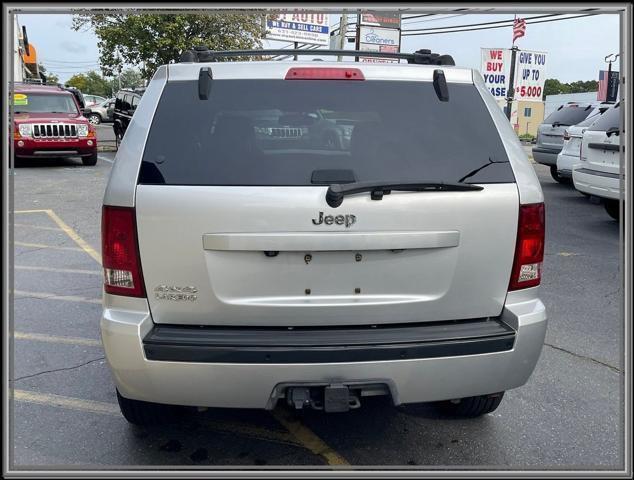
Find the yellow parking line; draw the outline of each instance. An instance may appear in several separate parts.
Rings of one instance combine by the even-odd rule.
[[[45,299],[76,302],[85,303],[101,304],[103,300],[99,299],[95,299],[87,298],[79,296],[65,295],[57,295],[52,293],[36,292],[31,292],[18,290],[14,290],[14,294],[21,297],[29,297],[41,299]]]
[[[50,406],[54,406],[74,410],[85,411],[93,413],[103,414],[117,416],[121,415],[117,405],[110,403],[75,398],[57,395],[14,389],[13,394],[14,400]]]
[[[329,465],[350,465],[347,461],[307,427],[291,417],[286,411],[276,411],[273,415],[290,433],[292,437],[296,439],[299,444],[313,453],[324,458]],[[44,212],[74,241],[97,262],[101,265],[101,256],[70,227],[65,223],[51,210],[33,210],[16,212],[21,213]],[[95,404],[97,410],[105,405],[110,409],[113,405],[100,402],[87,401],[57,396],[52,396],[54,400],[58,398],[59,406],[71,408],[77,405],[77,409],[86,410]],[[15,291],[15,294],[40,298],[50,298],[58,300],[63,300],[94,303],[101,304],[101,300],[70,296],[55,296],[50,294]],[[22,400],[29,401],[25,398],[34,398],[33,395],[39,395],[32,392],[14,391],[14,392],[22,392]],[[36,401],[33,403],[58,404],[53,401]]]
[[[24,210],[14,211],[14,213],[46,213],[58,226],[62,230],[84,251],[89,255],[98,263],[101,265],[101,255],[84,240],[81,237],[76,231],[69,226],[51,209],[39,209],[37,210]]]
[[[82,249],[75,247],[68,247],[52,245],[41,244],[16,241],[14,245],[30,248],[46,249],[63,250],[78,251],[82,251]]]
[[[63,231],[61,228],[57,227],[51,227],[35,225],[19,223],[12,224],[16,227],[25,227],[44,230],[59,231]]]
[[[42,271],[57,273],[87,274],[92,275],[102,276],[104,272],[96,270],[71,269],[47,267],[33,266],[18,265],[14,265],[14,268],[19,270]]]
[[[101,265],[101,255],[95,250],[85,241],[70,227],[58,216],[51,210],[46,210],[46,212],[53,221],[83,250],[89,255],[98,263]]]
[[[82,411],[99,414],[122,417],[118,405],[111,403],[76,398],[58,395],[15,389],[13,392],[13,396],[16,401],[56,407],[77,411]],[[236,422],[211,420],[203,420],[200,425],[208,427],[212,430],[232,434],[238,434],[253,438],[301,446],[289,433],[275,431],[264,428]]]
[[[20,332],[14,332],[13,335],[15,339],[37,341],[49,343],[56,343],[77,345],[101,347],[102,345],[99,340],[75,337],[58,336],[54,336],[43,334]]]
[[[346,460],[329,446],[311,430],[296,419],[292,418],[288,411],[280,409],[276,409],[273,414],[276,419],[297,439],[300,444],[313,453],[324,458],[329,465],[350,465]]]
[[[294,445],[304,447],[290,433],[280,432],[252,425],[234,422],[224,421],[204,420],[201,425],[209,427],[211,430],[232,434],[240,434],[244,436],[258,439]]]

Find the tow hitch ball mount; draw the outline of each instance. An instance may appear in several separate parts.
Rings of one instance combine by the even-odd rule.
[[[348,386],[340,384],[335,384],[322,387],[289,387],[286,397],[288,404],[298,410],[305,407],[317,410],[323,410],[328,413],[341,412],[347,412],[348,410],[360,407],[360,401],[357,395],[350,391]]]

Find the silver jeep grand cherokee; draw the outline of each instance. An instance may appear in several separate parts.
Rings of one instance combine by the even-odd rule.
[[[451,58],[424,51],[397,55],[409,64],[295,61],[216,62],[219,57],[267,52],[213,52],[201,49],[185,52],[180,63],[160,67],[145,92],[118,151],[104,198],[102,232],[105,287],[101,331],[107,359],[115,378],[121,411],[131,423],[146,424],[164,419],[174,405],[272,409],[282,399],[291,406],[335,412],[357,407],[366,395],[389,395],[395,405],[432,401],[458,415],[477,416],[497,409],[504,391],[523,385],[532,373],[542,349],[547,323],[544,306],[538,297],[544,250],[544,207],[541,186],[512,128],[475,70],[455,67]]]

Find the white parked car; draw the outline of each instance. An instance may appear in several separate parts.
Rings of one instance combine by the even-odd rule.
[[[575,125],[566,128],[563,138],[563,147],[557,158],[557,175],[564,182],[572,183],[572,168],[574,164],[579,163],[580,159],[580,153],[583,134],[593,123],[599,119],[602,114],[608,110],[614,103],[601,102],[585,120]]]
[[[358,407],[366,395],[387,395],[395,405],[433,401],[457,415],[476,416],[495,411],[505,391],[523,385],[532,374],[542,349],[548,318],[538,295],[544,254],[545,216],[541,185],[516,135],[477,70],[455,67],[451,57],[423,51],[398,56],[411,64],[295,61],[217,62],[222,56],[246,56],[245,52],[215,52],[199,49],[185,52],[180,63],[160,66],[142,97],[119,148],[104,197],[102,227],[104,287],[101,335],[123,415],[131,423],[144,424],[164,420],[172,405],[272,409],[280,400],[295,408],[313,408],[335,413]],[[311,134],[316,110],[347,121],[352,134],[349,142],[332,142],[327,136]],[[274,126],[280,126],[276,135],[262,134]],[[271,55],[271,51],[259,50],[250,55]],[[375,52],[348,52],[352,57]]]
[[[584,132],[581,147],[580,162],[573,166],[573,180],[575,188],[581,192],[601,198],[609,215],[618,220],[622,194],[622,187],[620,165],[622,151],[620,142],[621,120],[620,102],[605,113]]]

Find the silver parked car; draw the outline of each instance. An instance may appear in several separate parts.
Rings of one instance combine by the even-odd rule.
[[[103,122],[112,122],[113,120],[112,113],[115,101],[113,97],[100,103],[87,108],[84,112],[88,119],[90,123],[94,125],[98,125]]]
[[[102,225],[102,251],[105,282],[101,334],[123,416],[135,425],[164,420],[175,406],[273,409],[280,400],[293,407],[339,412],[358,407],[366,395],[388,395],[395,405],[432,401],[458,415],[477,416],[496,410],[505,391],[526,383],[541,353],[548,320],[538,295],[544,251],[544,203],[539,181],[509,123],[476,70],[454,67],[452,58],[423,51],[400,55],[411,64],[311,62],[215,62],[216,57],[234,53],[199,51],[184,53],[184,62],[160,67],[144,93],[118,150],[104,198]],[[338,142],[310,133],[316,111],[345,121],[351,140]]]
[[[536,142],[532,149],[533,158],[538,163],[549,166],[551,175],[556,182],[565,183],[569,177],[563,177],[558,173],[557,164],[557,157],[564,145],[564,135],[567,127],[578,124],[591,114],[597,113],[598,105],[592,104],[583,104],[572,102],[562,105],[545,119],[538,128]]]

